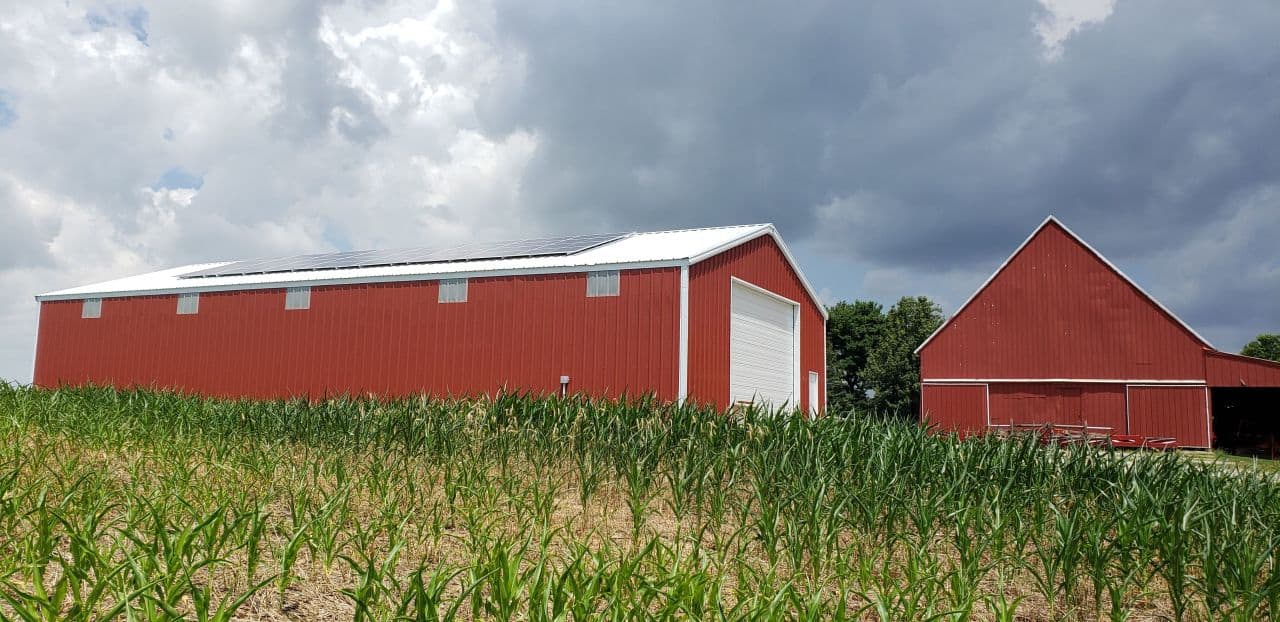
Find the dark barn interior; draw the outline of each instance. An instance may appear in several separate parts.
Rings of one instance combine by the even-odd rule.
[[[1215,447],[1231,453],[1262,458],[1280,459],[1280,388],[1263,388],[1241,387],[1237,388],[1211,388],[1214,441]]]

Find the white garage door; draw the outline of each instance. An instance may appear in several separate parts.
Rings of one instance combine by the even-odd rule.
[[[794,306],[790,303],[735,282],[732,287],[730,367],[731,401],[766,403],[775,407],[795,404],[796,367]]]

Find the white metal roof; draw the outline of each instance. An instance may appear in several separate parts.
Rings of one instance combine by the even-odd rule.
[[[184,279],[181,275],[233,263],[229,261],[189,265],[36,295],[42,301],[224,291],[379,282],[390,282],[526,274],[562,273],[587,270],[628,269],[690,265],[763,235],[772,235],[814,302],[825,315],[825,309],[771,223],[629,234],[617,240],[570,255],[547,256],[324,270],[194,278]]]

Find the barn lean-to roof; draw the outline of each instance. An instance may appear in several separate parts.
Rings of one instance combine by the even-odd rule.
[[[1207,349],[1216,351],[1213,345],[1190,326],[1146,291],[1131,278],[1054,216],[1050,215],[1037,227],[952,315],[915,349],[915,353],[919,354],[936,336],[942,332],[972,304],[998,277],[1030,243],[1051,225],[1056,226],[1075,242],[1099,260],[1110,270],[1132,287],[1135,291],[1188,333]]]

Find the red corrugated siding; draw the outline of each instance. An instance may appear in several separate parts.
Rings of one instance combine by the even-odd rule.
[[[1109,427],[1119,434],[1126,433],[1124,385],[1115,384],[1035,383],[992,383],[990,387],[990,417],[993,425],[1054,423],[1058,424]]]
[[[1280,363],[1224,353],[1208,352],[1205,360],[1207,381],[1210,386],[1223,387],[1280,387]]]
[[[924,384],[922,388],[922,417],[925,423],[934,426],[943,431],[956,432],[963,436],[984,432],[987,427],[987,385],[936,385]]]
[[[1179,446],[1192,447],[1208,447],[1210,443],[1207,407],[1207,388],[1198,386],[1132,386],[1128,386],[1128,407],[1130,434],[1176,438]]]
[[[678,268],[623,271],[619,297],[587,298],[584,273],[470,279],[467,303],[439,305],[435,281],[312,288],[310,310],[285,311],[283,289],[202,294],[198,315],[177,316],[175,295],[104,299],[101,319],[81,320],[79,301],[42,302],[35,381],[42,386],[91,382],[121,386],[153,386],[209,395],[259,397],[318,396],[348,393],[465,395],[492,392],[502,386],[545,392],[558,391],[560,374],[571,376],[570,389],[596,395],[655,393],[664,400],[676,398],[679,297]]]
[[[763,236],[693,265],[690,269],[689,320],[689,398],[698,402],[712,404],[721,408],[727,407],[729,390],[730,310],[731,279],[735,277],[799,303],[801,307],[800,334],[801,347],[800,394],[801,409],[809,411],[807,380],[809,371],[819,373],[820,402],[825,403],[826,380],[825,371],[825,327],[820,308],[812,301],[803,284],[771,236]]]
[[[927,379],[1014,378],[1043,379],[1201,379],[1204,373],[1203,346],[1198,340],[1054,222],[1040,230],[1007,265],[921,352],[922,376]]]

